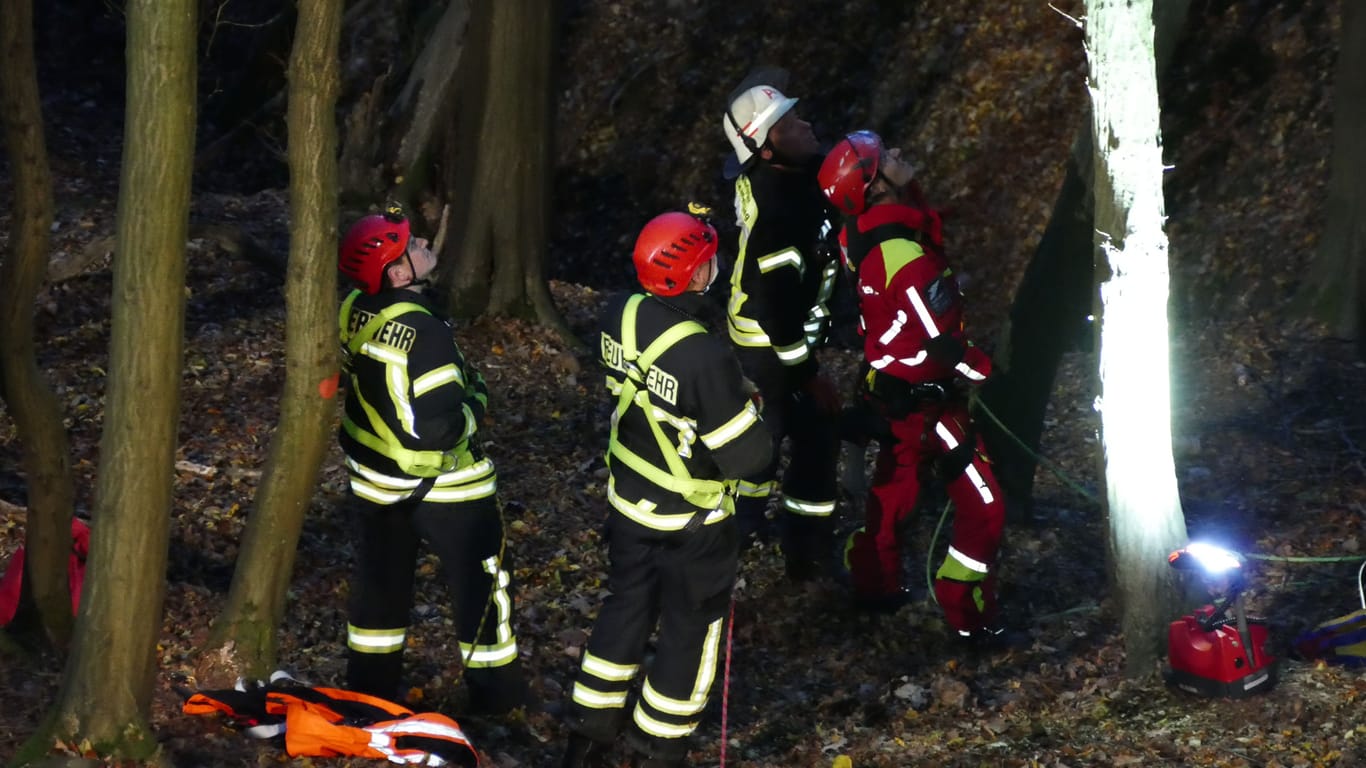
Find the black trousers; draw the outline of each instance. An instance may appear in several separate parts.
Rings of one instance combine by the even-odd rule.
[[[453,602],[459,646],[449,651],[460,656],[473,694],[483,698],[476,705],[498,708],[498,697],[524,695],[511,619],[513,604],[506,561],[499,558],[503,540],[502,523],[494,496],[458,503],[411,502],[384,506],[353,496],[350,503],[353,511],[356,555],[349,597],[347,685],[349,689],[393,699],[400,690],[403,652],[413,603],[415,571],[420,543],[425,542],[441,561],[441,571]]]
[[[610,744],[626,724],[627,706],[633,701],[627,740],[639,751],[660,759],[679,759],[687,753],[687,738],[697,726],[718,673],[724,643],[726,618],[738,560],[738,531],[734,516],[691,532],[661,532],[646,528],[614,512],[609,522],[610,593],[593,627],[571,695],[570,727],[593,740]],[[650,635],[658,627],[655,657],[642,678],[640,674]]]
[[[837,497],[837,465],[840,448],[837,417],[825,412],[804,392],[793,388],[788,379],[788,372],[769,348],[737,348],[737,354],[746,374],[758,387],[764,399],[763,419],[774,441],[773,459],[764,471],[744,479],[736,507],[743,536],[763,528],[768,496],[778,477],[783,441],[788,442],[788,464],[781,477],[782,498],[780,528],[790,576],[804,577],[823,568],[832,551],[833,516]]]

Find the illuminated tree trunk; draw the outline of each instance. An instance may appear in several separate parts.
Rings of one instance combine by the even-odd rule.
[[[1329,324],[1331,331],[1341,337],[1356,340],[1362,356],[1366,359],[1366,148],[1360,140],[1360,127],[1366,119],[1366,8],[1359,2],[1343,2],[1342,7],[1342,33],[1337,67],[1334,102],[1334,140],[1327,200],[1325,229],[1314,263],[1297,299],[1307,313]]]
[[[34,56],[32,0],[0,0],[0,96],[0,115],[15,193],[9,254],[0,268],[0,395],[22,441],[27,488],[28,517],[25,532],[24,600],[10,630],[37,636],[50,645],[64,651],[70,640],[73,626],[67,570],[70,553],[74,490],[70,452],[59,402],[37,368],[34,343],[34,302],[46,272],[53,210],[52,181],[45,143]]]
[[[1093,240],[1095,231],[1091,125],[1089,112],[1083,118],[1067,160],[1065,176],[1048,223],[1014,297],[1009,319],[995,357],[996,373],[982,386],[981,401],[994,418],[978,419],[996,467],[996,474],[1005,492],[1012,521],[1032,520],[1034,483],[1047,406],[1054,391],[1057,371],[1064,355],[1080,343],[1088,345],[1094,341],[1088,317],[1094,311],[1096,283]],[[1165,72],[1175,53],[1189,12],[1190,0],[1164,0],[1153,7],[1157,73]]]
[[[1092,112],[1097,260],[1101,269],[1099,371],[1102,395],[1102,437],[1112,573],[1120,601],[1129,675],[1150,673],[1162,650],[1163,629],[1175,614],[1179,595],[1165,555],[1185,543],[1186,533],[1171,449],[1169,351],[1167,312],[1169,277],[1162,178],[1163,174],[1151,0],[1087,0],[1086,32]]]
[[[127,5],[127,109],[117,217],[117,245],[113,264],[112,317],[108,381],[90,555],[73,644],[58,701],[38,733],[25,744],[19,760],[50,750],[56,741],[88,746],[98,754],[141,764],[157,759],[158,745],[149,725],[163,607],[183,351],[184,296],[189,209],[196,114],[196,0],[128,0]]]
[[[278,628],[283,617],[298,537],[315,491],[319,471],[336,421],[337,359],[336,312],[337,135],[334,114],[339,86],[339,52],[342,0],[300,0],[295,38],[289,66],[288,135],[290,173],[291,239],[289,270],[286,285],[286,368],[279,426],[272,438],[268,464],[244,534],[227,603],[198,666],[201,687],[230,686],[238,676],[264,680],[276,665]]]

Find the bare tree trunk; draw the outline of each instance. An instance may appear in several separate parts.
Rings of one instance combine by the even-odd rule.
[[[1005,491],[1013,519],[1032,519],[1034,480],[1047,405],[1053,393],[1057,370],[1064,354],[1079,343],[1091,342],[1088,318],[1095,305],[1094,221],[1091,156],[1093,152],[1089,114],[1075,139],[1068,160],[1066,174],[1047,227],[1017,291],[997,355],[1000,372],[983,386],[982,403],[994,418],[981,420],[990,452],[997,465],[997,475]],[[1155,31],[1157,73],[1165,72],[1174,55],[1189,11],[1190,0],[1165,0],[1154,4],[1152,19]]]
[[[546,0],[475,0],[459,91],[453,92],[447,106],[457,113],[456,128],[445,147],[448,198],[454,205],[453,237],[443,252],[442,278],[451,312],[460,316],[497,315],[531,316],[561,332],[568,340],[573,338],[552,302],[544,272],[548,238],[552,133],[551,81],[556,41],[556,3]]]
[[[156,643],[161,628],[183,354],[184,296],[188,220],[196,115],[196,0],[128,0],[127,11],[127,104],[114,266],[110,364],[91,550],[74,641],[58,701],[43,729],[23,747],[46,751],[58,740],[71,744],[88,743],[100,755],[137,761],[158,760],[158,745],[148,721],[157,666]]]
[[[1102,393],[1102,426],[1112,571],[1120,599],[1128,672],[1132,677],[1151,673],[1162,649],[1163,631],[1178,607],[1179,594],[1165,555],[1187,542],[1171,447],[1168,318],[1169,275],[1162,180],[1163,172],[1151,0],[1088,0],[1086,31],[1095,154],[1095,210],[1098,248],[1107,276],[1100,284],[1101,321],[1099,370]]]
[[[1342,32],[1334,96],[1334,142],[1328,191],[1325,228],[1315,260],[1297,297],[1297,303],[1304,312],[1327,323],[1332,332],[1344,338],[1357,340],[1362,357],[1366,359],[1366,148],[1360,140],[1360,127],[1366,120],[1366,10],[1359,2],[1343,2],[1342,7]]]
[[[71,548],[71,518],[74,506],[74,488],[69,447],[58,399],[37,368],[34,341],[34,312],[36,295],[46,272],[50,229],[53,218],[52,180],[47,154],[35,67],[32,0],[0,0],[0,94],[0,116],[15,189],[10,252],[0,268],[0,391],[24,446],[24,467],[28,483],[28,510],[25,547],[24,598],[11,629],[22,634],[41,635],[45,642],[64,651],[70,642],[73,625],[67,569]]]
[[[297,541],[331,437],[336,415],[337,374],[335,316],[336,291],[337,137],[334,114],[339,88],[338,54],[342,4],[340,0],[299,0],[299,17],[289,69],[288,145],[291,174],[291,256],[286,289],[286,372],[280,424],[272,439],[269,460],[245,532],[228,599],[200,664],[200,684],[208,687],[230,685],[240,675],[264,680],[277,663],[277,632],[285,612]]]

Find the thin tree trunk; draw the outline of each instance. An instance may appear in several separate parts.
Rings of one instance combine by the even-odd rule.
[[[315,489],[318,473],[330,441],[336,415],[337,370],[335,316],[336,291],[337,137],[334,115],[339,86],[339,49],[342,3],[338,0],[299,0],[299,17],[289,69],[288,145],[291,174],[291,254],[286,290],[286,372],[280,424],[272,439],[268,463],[245,533],[226,605],[201,660],[201,685],[230,685],[238,675],[263,680],[276,665],[278,628],[284,615],[298,538]]]
[[[132,760],[158,759],[158,743],[148,724],[157,665],[156,644],[161,629],[183,353],[185,264],[196,111],[196,0],[128,0],[127,11],[127,106],[114,264],[110,363],[91,549],[76,632],[59,699],[44,727],[25,747],[48,750],[57,739],[70,744],[88,744],[100,755]]]
[[[24,447],[24,466],[28,488],[24,586],[24,600],[11,630],[39,635],[54,648],[66,650],[73,628],[67,566],[72,544],[70,530],[74,504],[74,488],[69,447],[58,399],[37,368],[34,341],[35,300],[46,271],[53,210],[52,180],[45,143],[34,55],[32,0],[0,0],[0,95],[0,115],[15,190],[10,252],[0,269],[0,391]]]
[[[1185,543],[1186,533],[1171,448],[1169,350],[1167,314],[1169,275],[1162,180],[1163,170],[1151,0],[1088,0],[1086,29],[1095,159],[1095,210],[1098,248],[1108,277],[1100,285],[1101,318],[1099,371],[1102,393],[1102,426],[1112,574],[1120,598],[1128,675],[1150,674],[1162,650],[1163,631],[1176,611],[1179,595],[1165,555]]]

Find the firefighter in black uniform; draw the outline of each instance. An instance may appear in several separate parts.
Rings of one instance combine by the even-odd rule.
[[[716,675],[740,547],[733,501],[737,479],[768,464],[772,442],[760,419],[759,403],[726,341],[707,331],[710,301],[703,295],[717,274],[717,232],[707,222],[685,212],[662,213],[644,227],[635,245],[634,261],[640,282],[648,293],[619,297],[604,310],[600,352],[615,405],[608,454],[610,590],[586,647],[572,692],[569,716],[572,733],[564,767],[607,765],[605,753],[623,727],[640,766],[681,766],[687,753],[687,738],[698,724]],[[652,629],[658,624],[656,655],[628,708]]]
[[[356,286],[343,303],[339,318],[346,382],[345,407],[339,439],[345,455],[356,525],[356,559],[349,600],[347,685],[350,689],[389,699],[400,694],[402,659],[412,602],[419,542],[424,540],[439,559],[453,599],[459,645],[472,711],[494,715],[524,704],[526,691],[511,623],[512,602],[493,462],[480,451],[477,432],[488,402],[484,379],[463,358],[448,323],[421,291],[437,260],[424,239],[411,237],[410,225],[398,208],[360,219],[348,230],[339,247],[339,268]]]
[[[829,330],[829,307],[838,274],[837,248],[821,248],[823,237],[834,237],[838,215],[821,193],[815,176],[823,155],[809,123],[800,119],[793,108],[796,102],[770,84],[742,87],[732,97],[722,123],[740,168],[735,183],[735,207],[740,233],[738,255],[732,271],[728,316],[729,334],[745,372],[757,384],[766,404],[765,420],[775,440],[775,453],[769,466],[740,485],[738,511],[744,536],[764,528],[767,499],[776,483],[782,439],[789,438],[789,464],[782,477],[782,543],[789,578],[804,580],[823,573],[830,557],[832,529],[837,494],[836,471],[839,448],[836,418],[841,406],[836,389],[820,371],[815,353]]]

